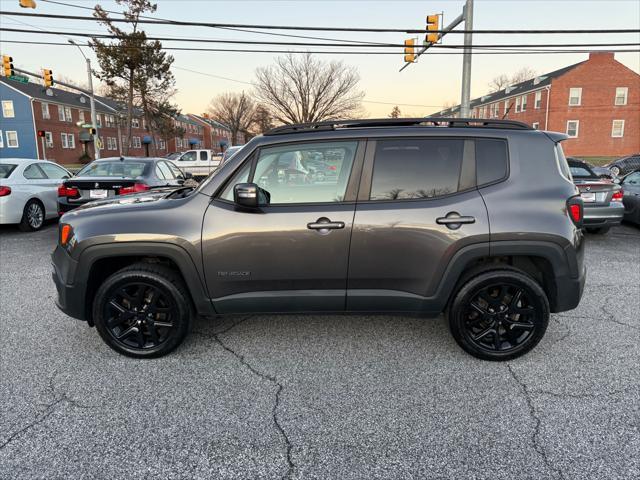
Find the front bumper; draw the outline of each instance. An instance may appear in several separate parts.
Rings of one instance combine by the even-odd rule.
[[[602,227],[619,225],[623,219],[624,213],[624,207],[622,202],[612,202],[608,205],[604,206],[592,206],[585,203],[584,210],[584,216],[583,225],[586,227]]]
[[[57,292],[56,304],[59,309],[69,316],[81,320],[86,320],[85,295],[85,286],[78,283],[77,281],[74,285],[74,278],[78,263],[71,258],[63,248],[58,245],[52,255],[52,265],[53,269],[52,276]]]

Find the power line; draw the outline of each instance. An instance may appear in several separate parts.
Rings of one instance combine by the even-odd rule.
[[[215,43],[249,45],[269,45],[278,46],[307,47],[346,47],[353,48],[357,47],[372,48],[403,48],[405,44],[353,44],[347,45],[340,43],[283,42],[254,40],[205,39],[184,37],[178,38],[148,36],[145,40],[160,41],[172,41],[206,43]],[[556,43],[548,44],[486,44],[470,45],[473,48],[552,48],[619,47],[640,46],[639,42],[629,42],[621,43],[580,43],[560,44]],[[120,36],[112,34],[94,34],[79,32],[44,30],[38,31],[16,28],[1,27],[0,31],[17,33],[44,34],[106,39],[120,39]],[[464,45],[436,45],[431,45],[431,48],[444,49],[463,49]]]
[[[440,30],[429,31],[422,29],[341,27],[295,26],[287,25],[243,24],[200,22],[163,19],[162,20],[147,16],[140,16],[136,23],[147,24],[208,27],[217,28],[244,28],[278,30],[332,31],[380,33],[407,33],[411,34],[434,33],[448,33],[501,34],[589,34],[612,33],[639,33],[640,29],[518,29],[505,29],[459,30],[448,32]],[[43,14],[39,13],[0,11],[0,14],[9,15],[89,21],[103,21],[101,18],[71,15]],[[42,0],[43,2],[78,8],[93,10],[92,8],[50,0]],[[110,22],[131,23],[132,20],[124,18],[111,18]],[[108,12],[120,15],[122,13],[110,11]]]
[[[320,54],[343,55],[401,55],[401,53],[388,51],[358,51],[320,50],[316,51],[312,50],[268,50],[220,48],[171,47],[162,46],[162,50],[173,51],[218,52],[288,54]],[[619,53],[632,52],[630,53],[640,52],[640,49],[632,49],[608,48],[603,50],[585,49],[561,49],[546,50],[534,49],[530,50],[520,49],[497,49],[497,51],[480,51],[474,52],[474,55],[512,55],[535,54],[561,54],[590,53],[595,51],[614,52]],[[7,40],[3,39],[2,43],[39,45],[52,46],[60,46],[73,47],[70,43],[37,41]],[[445,55],[464,55],[463,51],[455,50],[457,51],[439,51],[429,54],[434,56]],[[142,49],[151,47],[141,47],[112,45],[107,47],[122,49]],[[88,43],[75,43],[82,47],[92,47]]]

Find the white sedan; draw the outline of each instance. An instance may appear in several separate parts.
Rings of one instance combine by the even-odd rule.
[[[58,218],[57,197],[57,190],[63,180],[73,176],[70,172],[56,163],[44,160],[12,158],[0,158],[0,224],[19,224],[19,228],[24,231],[35,231],[42,227],[46,219]]]

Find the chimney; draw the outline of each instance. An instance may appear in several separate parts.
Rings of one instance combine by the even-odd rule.
[[[589,53],[589,60],[605,61],[614,60],[614,53],[612,52],[597,51],[593,51]]]

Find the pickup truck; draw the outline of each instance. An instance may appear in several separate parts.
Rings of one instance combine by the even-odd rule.
[[[182,171],[191,173],[195,180],[200,180],[206,177],[220,165],[221,161],[221,155],[217,154],[210,150],[202,149],[196,150],[189,150],[172,160]]]

